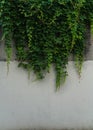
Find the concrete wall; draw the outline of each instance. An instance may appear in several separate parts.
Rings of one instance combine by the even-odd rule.
[[[54,84],[55,77],[54,72],[52,67],[51,70],[50,74],[47,74],[45,79],[41,81],[34,81],[35,77],[32,73],[30,78],[32,79],[28,80],[27,73],[22,69],[17,67],[18,62],[12,62],[11,61],[9,74],[7,76],[7,69],[6,62],[0,62],[0,130],[10,130],[24,128],[22,129],[29,128],[35,128],[39,129],[42,128],[51,129],[55,128],[59,129],[64,128],[93,128],[93,72],[93,61],[86,61],[83,66],[82,75],[80,79],[79,78],[74,68],[74,66],[73,62],[69,62],[68,69],[69,75],[67,78],[67,80],[63,86],[61,86],[60,90],[57,92],[55,92],[55,82]]]
[[[65,83],[60,89],[57,93],[55,90],[55,77],[54,72],[52,67],[50,73],[46,75],[46,78],[41,81],[35,81],[35,76],[32,72],[30,80],[28,80],[28,76],[26,71],[21,68],[17,67],[18,63],[16,61],[11,61],[10,66],[9,74],[7,76],[7,66],[5,61],[4,61],[6,58],[4,50],[4,44],[2,41],[0,44],[0,61],[1,59],[0,66],[0,130],[6,130],[23,129],[27,128],[28,129],[36,128],[37,129],[54,129],[52,128],[59,129],[64,129],[62,128],[72,129],[72,128],[76,129],[80,128],[93,129],[93,44],[92,40],[91,39],[90,51],[87,51],[86,58],[86,60],[83,65],[82,74],[80,79],[75,70],[74,65],[72,61],[69,61],[68,69],[68,73],[69,75]],[[14,60],[14,56],[13,55],[13,60]]]

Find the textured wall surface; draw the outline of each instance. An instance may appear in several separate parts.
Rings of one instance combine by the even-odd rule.
[[[11,61],[9,74],[7,76],[7,69],[6,62],[0,62],[0,130],[7,130],[31,128],[38,128],[36,129],[44,128],[48,129],[57,128],[57,129],[64,128],[93,128],[93,72],[93,61],[86,61],[83,66],[82,73],[80,80],[74,68],[73,62],[69,62],[68,69],[69,76],[68,76],[66,81],[64,85],[62,86],[58,92],[55,92],[55,82],[54,84],[55,77],[54,72],[52,67],[51,70],[50,74],[47,74],[45,79],[41,81],[35,81],[34,82],[35,78],[34,74],[31,74],[31,77],[29,81],[28,79],[27,72],[26,72],[22,69],[17,67],[18,62],[12,62]]]
[[[43,128],[50,129],[56,128],[54,129],[59,129],[68,128],[66,129],[78,128],[82,129],[83,128],[89,129],[92,128],[93,130],[93,38],[91,38],[91,43],[90,40],[90,30],[86,30],[89,31],[86,35],[87,35],[87,47],[86,51],[85,60],[86,60],[83,65],[82,74],[80,79],[75,70],[73,62],[70,61],[68,67],[68,74],[69,74],[65,83],[60,89],[57,93],[55,90],[55,77],[54,72],[52,67],[51,70],[49,74],[47,74],[45,79],[41,81],[35,81],[35,77],[33,73],[31,75],[30,80],[28,80],[28,76],[26,71],[21,68],[17,67],[18,63],[15,61],[15,53],[12,54],[12,60],[10,66],[10,70],[8,76],[7,74],[6,55],[4,49],[4,43],[2,40],[0,43],[0,61],[1,59],[0,66],[0,130],[9,130],[22,129],[29,128],[27,129],[34,128],[39,129]],[[1,29],[0,32],[1,34]],[[13,48],[15,51],[14,47]]]

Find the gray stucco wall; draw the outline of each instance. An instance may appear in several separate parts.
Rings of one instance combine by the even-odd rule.
[[[91,45],[88,39],[89,45],[89,50],[91,51],[86,50],[86,60],[83,65],[82,74],[80,79],[75,70],[74,65],[72,61],[69,61],[68,70],[68,76],[66,81],[64,85],[62,86],[61,86],[60,90],[56,92],[55,89],[55,76],[53,68],[51,66],[51,71],[46,76],[46,78],[41,81],[35,81],[35,76],[32,72],[30,79],[31,80],[28,80],[28,76],[26,71],[21,68],[17,68],[18,62],[14,61],[15,57],[13,53],[13,58],[10,64],[10,68],[8,76],[7,73],[7,66],[5,61],[2,61],[6,59],[4,48],[4,42],[0,42],[0,60],[2,60],[0,63],[0,130],[11,130],[34,129],[65,129],[63,128],[72,129],[93,129],[93,72],[93,38],[91,38]]]
[[[46,75],[46,78],[41,81],[35,81],[35,76],[32,72],[30,80],[28,80],[27,72],[26,72],[22,69],[17,67],[18,63],[16,62],[11,62],[10,65],[10,70],[8,76],[7,73],[7,69],[6,62],[0,62],[0,130],[13,130],[36,129],[49,129],[47,130],[54,129],[65,129],[63,128],[72,129],[89,129],[93,129],[93,72],[93,61],[86,61],[83,65],[82,74],[80,80],[75,70],[73,62],[69,62],[68,69],[68,73],[69,75],[64,85],[62,86],[61,86],[60,90],[56,92],[55,89],[55,75],[52,67],[50,73]]]

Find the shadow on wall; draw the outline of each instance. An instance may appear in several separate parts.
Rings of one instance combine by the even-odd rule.
[[[92,128],[84,128],[78,129],[74,128],[68,129],[67,128],[61,129],[26,129],[22,128],[24,129],[12,129],[15,130],[93,130]]]
[[[2,27],[0,25],[0,61],[6,61],[6,55],[5,50],[4,37],[2,33]],[[12,40],[13,45],[12,43],[12,52],[11,61],[16,60],[16,51],[15,46],[13,41]]]
[[[86,35],[85,33],[86,38],[86,42],[85,55],[85,60],[93,60],[93,35],[91,35],[91,29],[90,24],[87,24],[86,27]],[[1,38],[0,43],[0,61],[6,61],[6,59],[5,46],[4,41],[2,33],[2,28],[0,25],[0,40]],[[13,45],[12,43],[12,49],[13,51],[12,52],[11,61],[16,60],[16,51],[15,46],[13,41],[12,40]],[[72,56],[70,56],[69,61],[72,61],[73,60]]]

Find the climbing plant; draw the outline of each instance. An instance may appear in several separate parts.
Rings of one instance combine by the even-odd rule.
[[[49,72],[51,65],[53,65],[55,69],[56,77],[56,88],[58,89],[60,86],[61,82],[64,82],[67,75],[67,67],[69,56],[69,55],[73,54],[75,64],[79,74],[80,76],[82,64],[84,59],[84,52],[86,45],[86,39],[85,35],[86,31],[86,26],[87,24],[91,24],[91,22],[93,15],[93,0],[1,0],[0,5],[0,22],[2,26],[3,30],[3,37],[5,40],[7,59],[7,61],[8,65],[11,58],[11,53],[12,39],[15,41],[17,59],[19,62],[19,66],[21,66],[28,70],[29,73],[32,69],[36,75],[37,79],[41,79],[44,78],[46,73]]]

